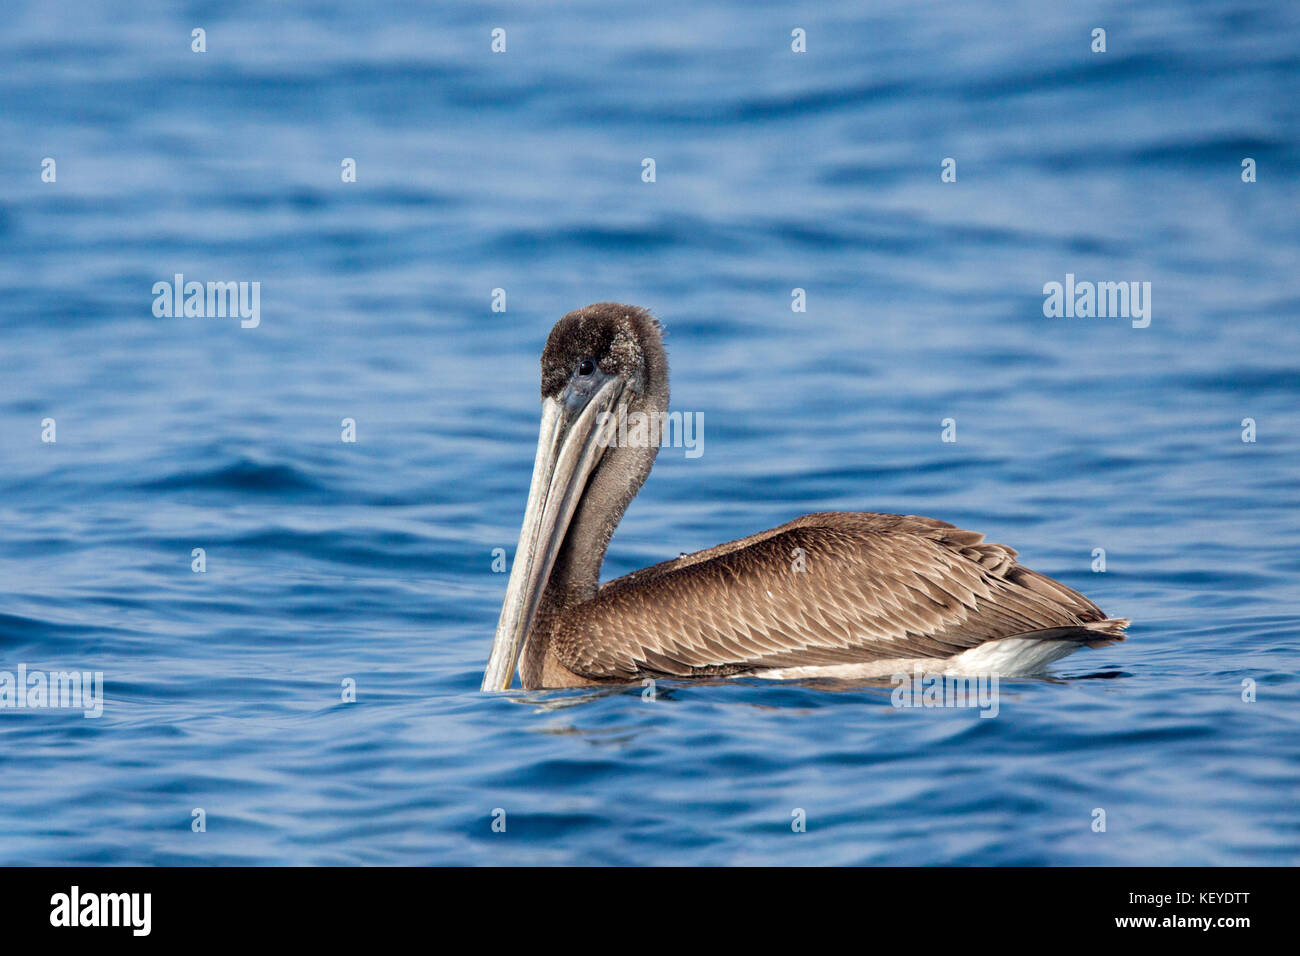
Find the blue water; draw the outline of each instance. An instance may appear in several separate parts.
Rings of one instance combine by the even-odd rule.
[[[100,719],[62,710],[0,710],[0,863],[519,863],[1268,864],[1300,862],[1298,455],[1300,451],[1300,9],[1291,3],[909,3],[645,5],[558,2],[537,5],[30,3],[7,6],[0,36],[0,668],[103,671],[106,698]],[[491,551],[514,552],[538,425],[537,358],[550,325],[567,310],[606,298],[648,306],[666,323],[675,409],[704,413],[704,454],[668,449],[613,540],[606,577],[826,509],[921,513],[981,531],[1133,623],[1129,641],[1062,660],[1050,680],[1004,681],[995,720],[970,709],[894,709],[888,688],[660,684],[658,693],[477,693],[505,584]],[[261,282],[260,320],[154,317],[152,285],[174,276]],[[1080,280],[1151,282],[1151,320],[1044,317],[1042,286],[1070,273]],[[506,28],[507,52],[491,53],[491,28]],[[1090,52],[1092,28],[1107,29],[1107,52]],[[205,28],[207,53],[190,52],[192,28]],[[940,182],[943,158],[957,159],[957,182]],[[807,30],[807,53],[791,52],[793,28]],[[343,158],[356,159],[357,182],[341,182]]]

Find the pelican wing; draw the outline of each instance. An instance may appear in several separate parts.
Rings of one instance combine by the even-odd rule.
[[[1016,563],[1016,551],[943,522],[914,516],[835,512],[809,515],[770,531],[638,571],[606,584],[594,599],[569,609],[552,636],[552,651],[563,666],[591,680],[627,680],[645,676],[693,677],[736,674],[763,668],[859,663],[898,658],[944,658],[991,640],[1031,633],[1103,643],[1118,639],[1126,621],[1109,619],[1095,604],[1073,590]]]

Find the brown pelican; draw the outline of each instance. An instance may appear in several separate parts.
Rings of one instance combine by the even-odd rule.
[[[643,308],[600,302],[567,314],[553,327],[541,358],[542,421],[532,480],[512,571],[482,686],[483,691],[509,689],[517,665],[524,689],[626,682],[652,677],[872,678],[914,671],[1012,676],[1033,673],[1078,648],[1122,641],[1127,619],[1109,618],[1084,595],[1016,563],[1016,551],[941,521],[917,516],[835,512],[811,514],[770,530],[653,566],[600,585],[599,573],[611,535],[651,470],[660,442],[612,442],[619,417],[666,412],[669,397],[667,361],[658,322]]]

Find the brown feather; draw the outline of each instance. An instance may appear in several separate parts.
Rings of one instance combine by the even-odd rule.
[[[1016,563],[1013,549],[983,542],[983,535],[919,516],[831,512],[805,516],[780,527],[641,570],[605,584],[594,599],[569,607],[551,619],[549,651],[561,666],[587,681],[626,681],[648,676],[697,677],[783,667],[870,662],[883,659],[948,657],[990,640],[1027,635],[1099,644],[1121,639],[1126,621],[1110,619],[1082,594]],[[797,549],[802,549],[804,570],[796,570]]]

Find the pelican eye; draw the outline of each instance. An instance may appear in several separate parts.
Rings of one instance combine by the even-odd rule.
[[[578,375],[587,376],[594,373],[596,366],[595,362],[590,359],[585,359],[578,365]]]

